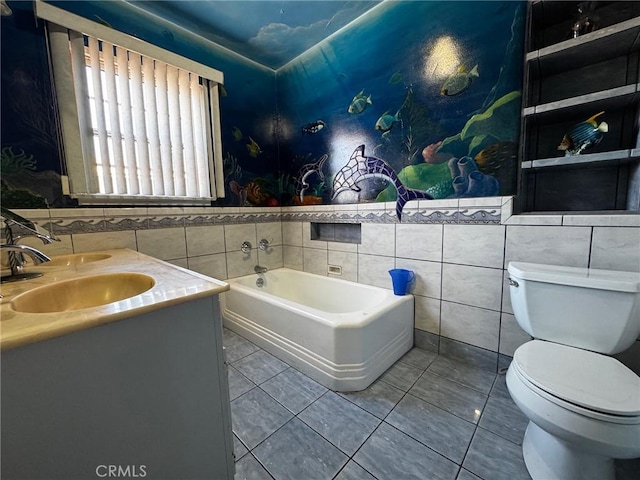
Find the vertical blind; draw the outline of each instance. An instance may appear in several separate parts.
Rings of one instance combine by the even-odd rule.
[[[211,196],[207,131],[207,81],[198,75],[96,38],[85,36],[83,42],[71,42],[72,48],[83,48],[88,98],[78,105],[89,109],[93,154],[90,167],[96,174],[99,193],[108,194],[203,198]]]

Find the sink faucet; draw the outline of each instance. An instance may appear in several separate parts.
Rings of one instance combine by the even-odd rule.
[[[268,269],[269,268],[258,265],[257,264],[254,268],[255,273],[260,274],[266,273]]]
[[[24,253],[33,259],[34,264],[42,263],[50,260],[46,255],[32,247],[17,244],[21,239],[27,237],[34,237],[40,239],[45,245],[60,240],[51,234],[47,235],[37,231],[37,227],[34,223],[7,209],[2,206],[1,213],[5,221],[5,244],[1,245],[1,249],[8,252],[8,259],[11,270],[11,277],[6,278],[8,281],[12,276],[16,279],[36,276],[36,273],[27,275],[21,273],[25,262]],[[18,226],[21,231],[21,235],[15,235],[12,227]]]

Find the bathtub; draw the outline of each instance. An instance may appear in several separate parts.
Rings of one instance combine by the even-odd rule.
[[[269,271],[262,275],[255,274],[227,280],[232,288],[220,296],[224,325],[334,391],[357,391],[366,388],[398,359],[413,346],[414,300],[412,295],[395,296],[391,290],[283,268]],[[262,287],[255,285],[259,277],[265,281]]]

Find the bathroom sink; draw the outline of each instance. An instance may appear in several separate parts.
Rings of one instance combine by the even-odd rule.
[[[76,254],[63,255],[54,257],[49,261],[39,265],[38,268],[45,267],[76,266],[110,258],[112,255],[99,253],[80,253]]]
[[[115,273],[81,277],[71,280],[57,282],[30,290],[15,297],[9,304],[14,311],[26,313],[49,313],[78,310],[104,305],[136,296],[152,288],[155,284],[155,280],[147,275],[136,273]]]

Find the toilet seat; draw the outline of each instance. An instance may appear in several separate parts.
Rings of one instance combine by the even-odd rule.
[[[640,424],[640,377],[614,358],[588,351],[540,340],[534,340],[524,344],[516,350],[511,367],[523,383],[551,402],[579,414],[599,420],[613,423]]]

